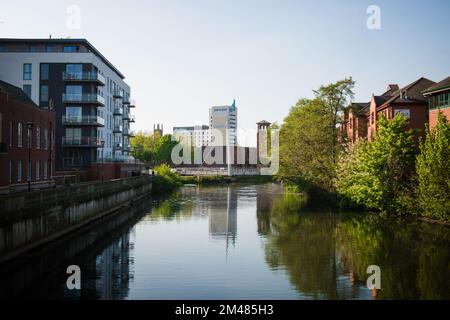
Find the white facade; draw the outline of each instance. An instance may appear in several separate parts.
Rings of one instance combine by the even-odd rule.
[[[231,106],[215,106],[209,109],[210,121],[210,126],[212,145],[215,146],[221,146],[228,145],[232,146],[237,145],[237,109],[234,101]]]
[[[40,86],[40,63],[52,64],[56,63],[73,64],[80,64],[89,63],[94,65],[105,78],[105,86],[98,86],[98,94],[105,99],[104,107],[97,108],[97,116],[104,119],[105,127],[97,127],[97,133],[98,139],[105,141],[103,152],[104,158],[113,158],[121,160],[129,158],[128,153],[124,150],[129,150],[129,136],[123,134],[124,130],[130,130],[130,124],[128,120],[124,120],[122,116],[114,116],[114,112],[115,108],[129,113],[129,105],[123,105],[124,99],[114,99],[114,90],[121,91],[122,96],[129,100],[130,94],[130,87],[114,69],[104,62],[104,60],[92,51],[84,52],[3,52],[0,49],[0,79],[13,85],[22,88],[27,85],[31,85],[31,99],[39,106]],[[24,64],[31,64],[31,80],[24,80]],[[115,127],[121,128],[122,132],[113,133]],[[97,156],[100,158],[101,147],[97,149]],[[113,147],[122,146],[121,150]]]
[[[211,133],[208,126],[194,126],[190,127],[173,127],[173,135],[177,141],[186,142],[190,141],[191,145],[196,147],[207,146],[211,145]]]

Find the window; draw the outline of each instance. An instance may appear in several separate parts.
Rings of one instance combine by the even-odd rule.
[[[47,150],[48,148],[48,130],[46,127],[44,130],[44,149]]]
[[[32,72],[32,64],[25,63],[23,66],[23,80],[31,80]]]
[[[70,85],[66,86],[66,94],[69,95],[81,96],[82,92],[82,86],[78,85]]]
[[[37,46],[33,45],[30,45],[29,50],[31,52],[37,52],[38,50]]]
[[[48,102],[49,98],[49,90],[48,85],[41,85],[40,90],[40,100],[43,104],[44,103]]]
[[[27,146],[28,148],[32,148],[32,128],[30,127],[31,128],[27,128]]]
[[[22,180],[22,169],[23,163],[22,165],[22,160],[18,160],[17,175],[17,182],[21,182]]]
[[[6,52],[6,49],[4,45],[0,45],[0,52]]]
[[[66,67],[66,74],[72,79],[82,79],[82,64],[67,64]]]
[[[12,164],[12,160],[9,160],[9,183],[12,183],[13,175]]]
[[[22,147],[23,141],[23,128],[22,123],[19,122],[18,125],[18,140],[17,147]]]
[[[40,127],[37,127],[36,130],[36,148],[39,149],[40,149],[41,143],[41,132]]]
[[[40,178],[40,162],[38,159],[36,162],[36,170],[35,177],[36,175],[36,180],[39,180]]]
[[[66,107],[66,121],[71,122],[81,122],[82,116],[82,108],[80,107],[69,106],[71,107]]]
[[[10,121],[9,128],[9,146],[12,147],[13,143],[13,125],[12,121]]]
[[[40,74],[41,80],[49,80],[49,64],[41,64],[40,70]]]
[[[53,45],[47,45],[46,48],[46,52],[54,52],[54,48]]]
[[[48,166],[47,161],[44,161],[43,174],[43,178],[46,179],[48,178]]]
[[[30,98],[31,98],[32,88],[32,86],[30,85],[23,85],[23,90],[26,95]]]
[[[63,48],[63,52],[78,52],[79,50],[79,46],[64,46]]]
[[[26,172],[27,174],[27,181],[31,181],[32,180],[31,173],[31,162],[29,159],[27,162]]]

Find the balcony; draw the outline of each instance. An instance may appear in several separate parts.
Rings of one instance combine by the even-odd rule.
[[[115,125],[113,129],[113,133],[122,133],[123,129],[124,128],[120,125]]]
[[[136,108],[136,105],[135,100],[132,100],[130,104],[129,108]]]
[[[63,95],[62,99],[64,103],[81,104],[95,104],[99,106],[104,106],[105,104],[105,98],[104,98],[97,94],[73,94],[63,93]]]
[[[114,108],[113,115],[116,116],[122,116],[123,112],[123,108],[119,107],[115,107],[117,108]]]
[[[84,137],[62,137],[62,146],[65,147],[99,147],[100,145],[100,140],[96,137],[92,137],[86,136]]]
[[[80,157],[64,157],[63,160],[63,166],[65,169],[78,168],[82,168],[83,166],[83,159]]]
[[[126,121],[133,122],[135,122],[135,117],[134,115],[130,115],[129,112],[124,112],[122,119]]]
[[[63,74],[63,80],[67,82],[92,82],[97,84],[101,86],[105,86],[106,80],[104,76],[97,72],[68,72],[64,71]]]
[[[122,151],[122,144],[115,144],[113,147],[113,151]]]
[[[102,118],[98,116],[75,116],[63,115],[62,117],[62,121],[63,125],[77,125],[96,126],[103,127],[105,124],[105,120]]]
[[[113,93],[113,98],[116,99],[122,99],[123,97],[123,91],[119,90],[114,90]]]
[[[124,97],[123,100],[123,102],[122,103],[126,105],[130,105],[130,101],[129,98]]]

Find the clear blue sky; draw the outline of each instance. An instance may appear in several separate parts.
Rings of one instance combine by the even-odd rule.
[[[449,23],[450,0],[414,1],[409,0],[281,1],[242,0],[205,1],[201,0],[157,1],[132,0],[124,1],[73,0],[67,1],[33,1],[15,0],[2,3],[0,14],[0,37],[68,37],[85,37],[126,75],[137,103],[135,129],[149,130],[157,122],[162,122],[166,128],[208,122],[208,108],[213,105],[230,104],[235,97],[239,110],[239,125],[248,128],[254,128],[257,121],[263,119],[280,122],[299,98],[312,96],[311,90],[351,75],[356,81],[356,100],[366,101],[372,93],[381,93],[388,83],[408,84],[423,75],[437,82],[450,75],[450,58]],[[81,7],[81,30],[68,30],[66,9],[71,3]],[[381,8],[381,30],[370,30],[366,27],[367,7],[374,4]]]

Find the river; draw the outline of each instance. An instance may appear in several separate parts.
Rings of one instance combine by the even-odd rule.
[[[300,195],[284,193],[282,187],[276,184],[259,185],[237,185],[214,187],[184,187],[170,196],[159,199],[148,199],[127,210],[9,263],[0,268],[0,298],[106,299],[450,299],[450,228],[443,226],[370,214],[338,213],[328,209],[309,208]],[[81,290],[69,290],[66,285],[68,265],[78,265],[81,271]],[[369,290],[366,284],[367,268],[372,265],[379,266],[381,274],[381,290]]]

